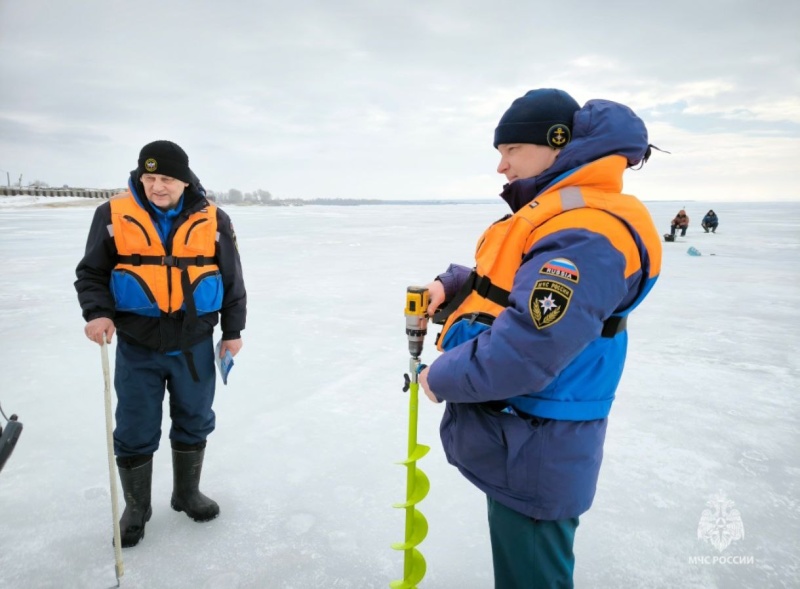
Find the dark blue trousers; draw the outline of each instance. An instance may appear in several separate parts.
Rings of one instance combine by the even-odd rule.
[[[676,230],[679,229],[681,230],[681,236],[685,236],[686,235],[687,227],[683,227],[676,225],[671,225],[671,229],[670,234],[674,236],[676,234]]]
[[[578,517],[554,521],[536,520],[513,510],[487,496],[489,524],[494,568],[495,589],[573,589],[574,556],[573,549],[575,532],[579,522]]]
[[[170,440],[192,445],[204,442],[215,426],[215,415],[212,409],[216,383],[215,362],[212,338],[210,337],[190,347],[200,382],[193,381],[184,354],[168,355],[126,342],[118,337],[114,383],[117,395],[116,426],[114,433],[115,456],[122,457],[153,454],[158,448],[161,435],[162,412],[165,390],[169,392],[169,408],[171,421]]]

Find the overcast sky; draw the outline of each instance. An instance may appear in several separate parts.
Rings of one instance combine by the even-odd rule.
[[[156,139],[174,140],[187,150],[192,168],[208,189],[269,190],[276,198],[490,198],[499,192],[505,179],[496,173],[497,153],[491,145],[495,125],[513,99],[536,87],[560,87],[582,104],[595,97],[627,103],[647,122],[651,142],[672,154],[656,154],[640,172],[627,172],[625,189],[645,200],[800,200],[796,171],[800,157],[800,3],[795,0],[681,0],[648,3],[628,1],[438,0],[395,2],[372,0],[215,1],[201,0],[160,1],[86,0],[70,2],[0,0],[0,183],[41,180],[50,184],[110,188],[123,186],[143,144]]]

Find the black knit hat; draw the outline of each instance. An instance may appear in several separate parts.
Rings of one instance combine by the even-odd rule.
[[[158,140],[145,145],[140,152],[138,162],[138,174],[140,178],[142,174],[148,173],[161,174],[189,183],[193,180],[193,174],[189,167],[189,158],[183,149],[172,141]]]
[[[501,118],[494,135],[494,148],[501,144],[522,143],[545,145],[559,149],[564,147],[570,142],[574,113],[580,109],[579,104],[566,92],[556,89],[536,89],[515,100]]]

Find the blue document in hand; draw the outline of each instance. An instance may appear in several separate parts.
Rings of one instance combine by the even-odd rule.
[[[233,357],[228,349],[223,357],[220,356],[222,340],[220,340],[216,346],[215,350],[216,358],[216,364],[224,384],[227,385],[228,376],[234,364]]]

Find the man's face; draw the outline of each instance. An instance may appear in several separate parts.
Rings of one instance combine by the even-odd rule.
[[[500,144],[497,148],[500,153],[501,159],[496,172],[505,175],[509,183],[513,182],[518,179],[530,178],[538,175],[553,165],[558,155],[559,151],[546,146],[523,143],[514,143],[510,144]]]
[[[177,179],[165,175],[146,173],[141,175],[141,181],[144,187],[147,199],[155,206],[167,211],[176,207],[184,190],[189,184]]]

